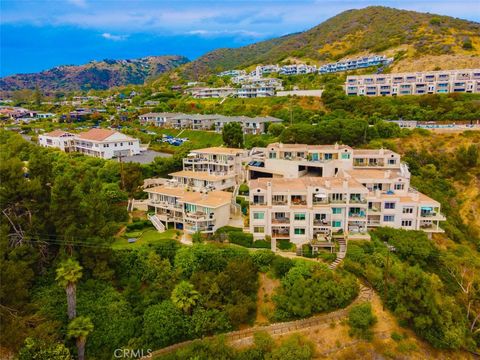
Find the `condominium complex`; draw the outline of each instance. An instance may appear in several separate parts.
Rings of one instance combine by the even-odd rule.
[[[388,58],[384,55],[374,55],[372,56],[368,56],[351,59],[348,59],[333,63],[326,64],[319,67],[318,72],[322,74],[340,72],[344,71],[353,70],[374,66],[385,65],[389,65],[393,60],[393,58]]]
[[[234,88],[226,87],[222,87],[218,88],[199,88],[191,89],[190,91],[191,93],[194,98],[204,99],[209,98],[221,98],[229,96],[235,93],[235,89]]]
[[[383,74],[372,75],[348,76],[345,85],[346,95],[386,96],[407,95],[438,94],[445,93],[480,93],[480,69],[465,69],[463,70],[433,71],[427,72]]]
[[[226,70],[228,71],[224,71],[216,75],[220,77],[227,76],[231,77],[238,76],[246,75],[246,71],[244,70]]]
[[[226,123],[235,122],[240,123],[245,134],[261,134],[265,133],[265,125],[268,123],[282,123],[283,120],[272,117],[258,117],[252,118],[244,116],[227,116],[216,114],[192,114],[170,113],[149,113],[138,116],[141,124],[146,125],[150,124],[156,126],[180,129],[209,130],[213,130],[220,133]]]
[[[399,155],[389,150],[356,150],[344,145],[308,145],[272,144],[265,148],[257,148],[252,151],[250,161],[247,167],[250,191],[250,218],[249,229],[257,240],[270,236],[274,239],[288,239],[298,245],[325,238],[331,234],[340,231],[352,238],[364,236],[369,228],[380,226],[417,230],[423,230],[430,233],[443,231],[438,224],[446,219],[440,212],[440,203],[418,192],[410,187],[410,174],[406,165],[401,163]]]
[[[113,130],[105,129],[91,129],[85,132],[74,134],[58,130],[53,131],[39,136],[39,145],[46,147],[54,147],[66,152],[76,151],[87,155],[107,159],[123,156],[136,155],[140,153],[140,144],[139,140]]]
[[[259,85],[261,86],[253,85],[241,85],[243,86],[239,89],[238,89],[236,94],[238,98],[247,98],[268,97],[275,96],[275,86],[271,85]]]
[[[228,224],[231,212],[234,207],[234,194],[244,179],[243,162],[247,160],[248,150],[219,147],[193,150],[183,161],[183,170],[169,174],[172,178],[165,181],[164,185],[146,189],[148,196],[148,208],[154,213],[148,216],[158,231],[163,231],[167,226],[172,225],[176,228],[183,229],[189,233],[200,231],[207,233],[211,233]]]

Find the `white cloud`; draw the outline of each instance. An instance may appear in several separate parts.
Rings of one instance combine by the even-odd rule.
[[[102,37],[108,40],[116,41],[120,41],[125,40],[127,39],[128,35],[114,35],[110,33],[106,32],[101,34]]]
[[[267,34],[262,34],[262,33],[244,30],[213,30],[199,29],[195,30],[187,31],[186,34],[191,35],[196,35],[206,37],[213,37],[229,35],[240,36],[255,38],[260,38],[265,36]]]

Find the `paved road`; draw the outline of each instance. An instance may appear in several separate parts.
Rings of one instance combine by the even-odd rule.
[[[172,154],[154,151],[152,150],[147,150],[138,155],[124,157],[121,159],[125,162],[129,162],[145,164],[151,163],[155,158],[156,157],[160,157],[167,158],[172,156]]]

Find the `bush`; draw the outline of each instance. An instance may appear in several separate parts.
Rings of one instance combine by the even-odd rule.
[[[238,191],[240,195],[248,195],[249,193],[249,189],[248,185],[244,183],[239,186],[239,191]]]
[[[260,271],[264,272],[268,271],[268,268],[272,263],[275,258],[275,254],[271,251],[267,250],[260,250],[251,253],[251,257],[253,262],[257,267]]]
[[[139,230],[141,230],[147,227],[153,227],[153,226],[149,220],[138,220],[126,225],[128,231]]]
[[[278,278],[282,278],[294,265],[293,261],[291,259],[282,257],[277,255],[276,255],[272,262],[272,268],[274,275]]]
[[[248,233],[244,233],[243,231],[233,231],[235,232],[230,232],[228,236],[229,242],[239,245],[247,247],[253,247],[253,235]]]
[[[289,241],[291,240],[285,239],[281,239],[277,240],[277,247],[281,250],[293,250],[295,246],[294,244]]]
[[[257,240],[253,242],[252,247],[255,248],[259,248],[270,249],[271,247],[271,243],[269,241],[263,240]]]
[[[370,340],[372,339],[373,335],[371,328],[377,321],[377,317],[373,314],[371,304],[369,303],[363,303],[352,307],[348,315],[348,323],[350,327],[350,335],[352,335],[363,339]]]

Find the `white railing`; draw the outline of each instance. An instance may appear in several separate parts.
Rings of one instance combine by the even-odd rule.
[[[163,223],[160,221],[156,215],[148,215],[148,218],[152,223],[157,230],[158,231],[160,232],[164,232],[165,231],[165,227]]]

